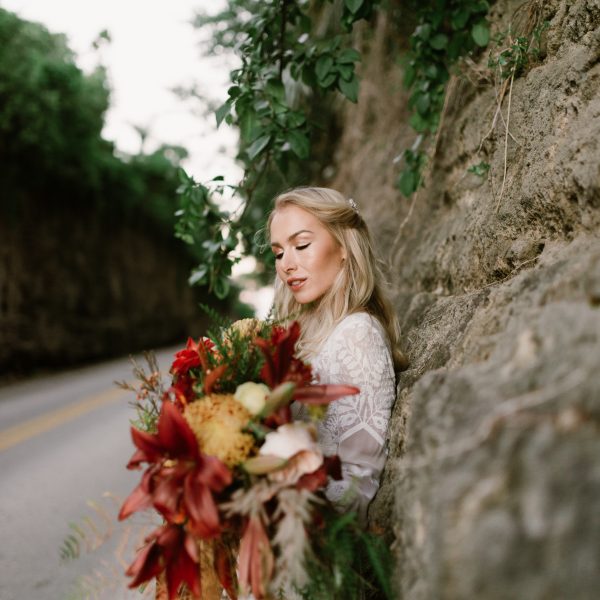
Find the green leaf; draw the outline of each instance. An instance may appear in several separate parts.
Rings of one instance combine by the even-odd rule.
[[[347,81],[350,81],[355,71],[354,70],[354,66],[352,65],[338,65],[337,69],[343,79]]]
[[[343,79],[338,79],[338,86],[341,92],[352,102],[356,103],[358,99],[359,83],[358,79],[355,74],[350,81],[346,81]]]
[[[409,197],[413,194],[416,189],[416,184],[417,178],[415,173],[410,170],[405,170],[401,175],[399,181],[399,188],[402,193],[405,197]]]
[[[473,26],[471,33],[472,37],[477,45],[481,47],[485,47],[488,45],[490,38],[490,33],[488,25],[485,21],[481,21]]]
[[[356,14],[361,7],[364,2],[364,0],[345,0],[345,6],[349,9],[352,14]]]
[[[237,97],[241,94],[241,88],[238,86],[231,86],[228,90],[228,94],[231,100]]]
[[[216,113],[217,129],[223,120],[229,113],[231,109],[231,105],[230,101],[227,101],[217,109]]]
[[[467,9],[463,9],[458,11],[452,16],[451,21],[452,28],[455,30],[459,30],[464,28],[469,19],[470,14]]]
[[[431,99],[430,94],[426,93],[424,94],[419,94],[416,101],[415,105],[418,111],[421,115],[425,115],[429,109],[431,104]]]
[[[361,56],[359,52],[352,48],[345,48],[340,54],[337,59],[339,63],[346,64],[351,64],[360,60]]]
[[[409,120],[409,123],[413,129],[420,133],[424,132],[429,128],[429,124],[427,120],[426,120],[417,112],[412,115]]]
[[[437,50],[441,50],[447,47],[448,43],[448,36],[444,34],[438,34],[429,40],[429,43],[431,47]]]
[[[403,83],[406,88],[410,88],[414,82],[416,77],[416,71],[413,65],[408,65],[404,72],[404,78]]]
[[[228,280],[224,278],[217,278],[214,283],[214,292],[217,297],[222,300],[226,298],[229,292],[230,288],[230,284]]]
[[[252,142],[257,137],[261,130],[259,126],[259,121],[255,112],[251,109],[249,110],[245,110],[240,116],[239,120],[241,139],[248,143]]]
[[[267,134],[260,137],[253,142],[247,150],[248,155],[250,160],[252,160],[267,146],[271,139],[271,135]]]
[[[335,73],[330,73],[326,78],[319,82],[319,85],[325,89],[331,86],[337,79],[337,77]]]
[[[188,280],[188,284],[191,286],[203,282],[207,273],[208,269],[207,265],[201,265],[193,271]]]
[[[288,140],[290,144],[292,151],[301,159],[305,159],[308,157],[310,149],[310,144],[309,140],[307,136],[301,132],[296,130],[293,130],[288,133]]]
[[[320,56],[316,63],[315,69],[317,77],[319,81],[323,80],[330,72],[334,62],[332,56],[325,54]]]

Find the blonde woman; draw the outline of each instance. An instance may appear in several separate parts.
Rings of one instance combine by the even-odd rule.
[[[338,454],[342,462],[343,480],[330,482],[325,493],[340,511],[356,510],[362,522],[366,520],[367,508],[378,488],[380,475],[385,462],[388,421],[395,397],[396,374],[407,365],[398,347],[399,329],[398,320],[382,286],[383,279],[367,226],[353,200],[332,189],[316,187],[302,187],[285,192],[277,197],[267,223],[268,235],[276,266],[274,309],[276,319],[296,318],[301,324],[301,335],[297,345],[299,356],[312,364],[315,377],[320,383],[344,383],[360,387],[360,394],[340,399],[329,405],[325,419],[319,425],[319,442],[325,455]],[[296,417],[303,418],[302,407],[295,407]]]

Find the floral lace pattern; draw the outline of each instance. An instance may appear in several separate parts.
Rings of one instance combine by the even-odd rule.
[[[311,362],[316,380],[321,383],[343,383],[360,387],[360,394],[343,397],[329,405],[325,419],[318,426],[319,443],[325,455],[338,454],[342,462],[343,480],[331,481],[326,490],[327,497],[342,511],[357,510],[361,520],[365,520],[367,506],[377,491],[387,452],[386,444],[388,423],[395,398],[395,376],[388,338],[380,322],[364,311],[346,316],[335,328]],[[303,407],[294,407],[297,418],[303,418]]]

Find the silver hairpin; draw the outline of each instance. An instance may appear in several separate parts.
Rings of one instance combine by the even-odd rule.
[[[350,198],[349,197],[348,202],[349,204],[352,208],[358,215],[359,212],[358,207],[354,199]]]

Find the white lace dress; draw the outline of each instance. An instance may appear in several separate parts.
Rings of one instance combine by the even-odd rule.
[[[376,493],[387,453],[387,429],[393,403],[395,399],[395,377],[392,357],[388,337],[378,319],[365,312],[359,312],[347,316],[339,322],[316,355],[310,360],[316,382],[354,385],[360,388],[360,393],[338,399],[329,405],[325,419],[318,426],[319,443],[325,455],[337,454],[341,458],[343,479],[339,481],[330,481],[325,494],[341,512],[356,510],[361,521],[365,520],[368,505]],[[293,410],[295,418],[306,418],[305,408],[294,403]]]

